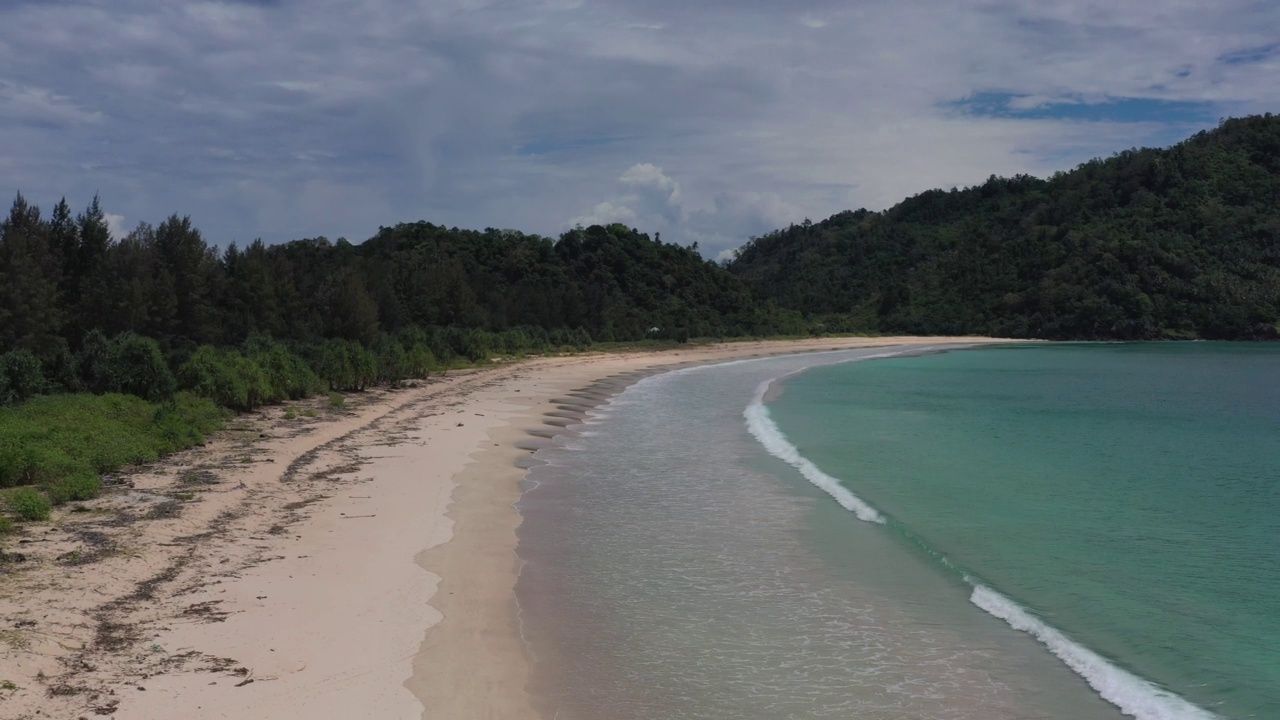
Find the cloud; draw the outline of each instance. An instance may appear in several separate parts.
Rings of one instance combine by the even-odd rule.
[[[11,83],[0,80],[0,115],[6,122],[32,122],[62,127],[67,125],[97,122],[102,118],[101,113],[84,109],[68,97],[46,88]]]
[[[551,234],[576,221],[619,221],[716,253],[777,226],[860,206],[880,209],[924,188],[978,183],[990,174],[1047,173],[1129,146],[1172,142],[1226,115],[1279,109],[1280,5],[1249,0],[1132,2],[993,0],[948,3],[725,0],[691,3],[668,0],[535,0],[521,4],[458,0],[410,4],[380,0],[242,1],[64,0],[0,3],[0,130],[5,138],[4,178],[38,202],[86,202],[99,188],[108,211],[155,221],[173,213],[189,214],[213,242],[317,236],[367,238],[381,225],[420,218],[447,225],[509,227]]]
[[[776,194],[721,191],[700,205],[687,204],[678,182],[653,163],[636,163],[617,178],[616,192],[611,198],[597,204],[589,211],[570,220],[566,227],[618,223],[665,234],[668,239],[689,243],[696,242],[709,249],[740,244],[743,240],[787,224],[801,212]]]
[[[121,215],[112,213],[104,213],[109,233],[113,238],[118,239],[125,237],[129,231],[125,224],[125,217]]]

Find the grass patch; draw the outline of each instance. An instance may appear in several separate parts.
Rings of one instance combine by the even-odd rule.
[[[329,405],[333,408],[342,408],[345,403],[345,399],[343,395],[337,392],[329,392]]]
[[[287,409],[283,416],[283,419],[289,421],[296,419],[298,417],[298,413],[293,409]]]
[[[90,499],[101,491],[100,475],[133,464],[153,461],[162,456],[203,442],[207,435],[221,428],[227,413],[211,401],[180,392],[173,400],[158,404],[133,396],[118,394],[100,395],[76,394],[37,397],[20,406],[0,409],[0,487],[40,486],[53,504]]]

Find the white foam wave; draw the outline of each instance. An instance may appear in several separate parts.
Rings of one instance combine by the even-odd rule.
[[[1217,716],[1147,681],[1113,665],[1091,650],[1069,639],[1059,631],[1030,614],[1026,609],[1001,594],[966,577],[974,587],[971,602],[990,614],[1003,620],[1015,629],[1031,634],[1086,681],[1102,698],[1115,705],[1124,713],[1141,720],[1216,720]]]
[[[769,453],[796,468],[809,481],[832,496],[841,506],[855,514],[860,520],[884,524],[885,520],[880,513],[848,490],[835,478],[825,473],[800,453],[773,421],[764,402],[764,397],[774,380],[759,384],[753,402],[745,409],[744,413],[749,431]]]
[[[1104,699],[1138,720],[1221,720],[1218,716],[1193,704],[1188,701],[1110,663],[1100,655],[1068,638],[1058,630],[1040,620],[1014,601],[979,583],[966,574],[964,579],[974,587],[970,600],[976,606],[1037,639],[1072,670],[1083,678]],[[773,384],[782,377],[759,384],[753,400],[744,411],[749,431],[771,454],[798,469],[806,479],[829,494],[861,520],[885,524],[885,517],[803,456],[773,421],[763,400]],[[896,355],[901,353],[887,353],[858,359],[869,359]],[[955,568],[949,560],[943,556],[942,563]]]

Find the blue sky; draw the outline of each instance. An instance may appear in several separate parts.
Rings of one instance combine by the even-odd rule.
[[[881,209],[923,189],[978,183],[991,174],[1048,174],[1128,147],[1168,144],[1231,115],[1280,110],[1280,3],[1236,0],[989,1],[675,0],[278,0],[203,2],[140,0],[0,0],[0,190],[21,192],[47,208],[64,194],[78,208],[99,192],[118,233],[176,212],[189,215],[215,244],[324,235],[362,241],[383,225],[422,219],[451,226],[512,228],[553,235],[577,223],[618,221],[717,253],[778,226],[857,207]]]

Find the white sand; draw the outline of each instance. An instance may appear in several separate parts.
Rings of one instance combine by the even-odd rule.
[[[528,430],[557,430],[550,400],[607,376],[688,362],[706,362],[768,354],[879,345],[982,341],[970,338],[877,338],[729,344],[663,352],[638,352],[537,359],[434,380],[423,388],[369,397],[364,406],[341,418],[309,424],[302,433],[276,411],[256,418],[247,433],[265,432],[266,438],[225,437],[205,448],[182,453],[136,478],[137,488],[172,493],[176,479],[197,463],[216,466],[223,481],[184,505],[178,518],[143,521],[107,533],[120,551],[72,571],[54,558],[76,544],[69,529],[49,533],[62,539],[38,548],[25,568],[0,579],[0,617],[8,628],[23,619],[37,622],[0,646],[0,678],[20,687],[0,693],[0,717],[90,717],[97,708],[114,709],[114,718],[432,718],[538,718],[525,691],[530,672],[515,618],[516,536],[520,470],[515,464],[540,442]],[[122,641],[110,642],[115,622],[124,627]],[[246,454],[255,461],[239,467],[233,461]],[[68,529],[76,517],[54,518]],[[52,687],[76,690],[50,697]],[[296,473],[281,481],[296,460]]]

